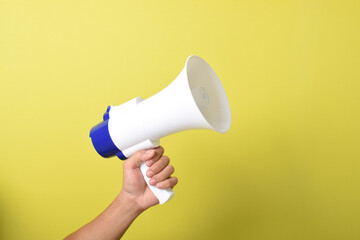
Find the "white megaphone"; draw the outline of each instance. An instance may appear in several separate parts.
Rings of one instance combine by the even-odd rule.
[[[168,86],[158,93],[144,100],[140,96],[118,106],[109,106],[103,117],[103,121],[91,129],[90,136],[94,147],[99,154],[104,157],[110,157],[116,155],[121,159],[125,160],[138,150],[143,149],[149,149],[159,146],[159,140],[163,137],[181,131],[191,129],[212,129],[221,133],[228,131],[231,123],[231,115],[230,108],[226,94],[220,81],[211,67],[201,58],[197,56],[190,56],[187,60],[183,69],[176,79]],[[171,189],[159,189],[149,184],[149,178],[145,175],[148,168],[144,162],[140,168],[146,182],[154,194],[158,199],[160,204],[167,202],[175,194]]]

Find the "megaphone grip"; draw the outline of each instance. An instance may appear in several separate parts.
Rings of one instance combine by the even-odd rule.
[[[140,167],[140,169],[145,181],[151,190],[157,198],[158,199],[160,204],[163,204],[170,200],[174,195],[175,194],[173,190],[170,188],[164,189],[160,189],[156,187],[149,184],[149,182],[150,178],[146,176],[146,172],[150,168],[146,166],[145,162],[143,162]]]
[[[146,172],[150,168],[146,166],[145,162],[143,162],[140,167],[141,172],[145,181],[149,187],[150,189],[157,198],[158,199],[160,204],[163,204],[170,200],[174,195],[174,191],[170,188],[164,189],[160,189],[156,187],[149,184],[149,182],[150,178],[146,176]],[[149,149],[154,148],[159,146],[160,142],[159,140],[152,140],[148,139],[127,149],[125,149],[121,152],[127,157],[129,157],[137,151],[143,149]]]

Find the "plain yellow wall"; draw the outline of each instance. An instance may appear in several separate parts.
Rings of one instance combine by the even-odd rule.
[[[243,239],[247,240],[348,239],[360,239],[360,112],[360,1],[249,1],[84,1],[38,1],[0,0],[0,239],[60,239],[95,217],[111,202],[121,188],[122,162],[115,158],[103,159],[97,155],[88,136],[90,128],[99,122],[108,105],[118,105],[137,96],[147,98],[167,86],[181,70],[187,57],[192,54],[202,56],[215,69],[228,95],[233,117],[230,131],[224,135],[206,130],[196,130],[184,132],[164,138],[161,142],[175,167],[179,182],[174,200],[165,205],[151,209],[138,218],[123,239]]]

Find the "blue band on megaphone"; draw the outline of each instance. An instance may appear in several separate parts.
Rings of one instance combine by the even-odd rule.
[[[90,134],[91,139],[94,147],[99,154],[103,157],[109,157],[113,156],[118,152],[120,151],[115,145],[112,140],[109,133],[108,124],[108,120],[107,120],[98,124],[91,129]]]
[[[128,158],[122,153],[124,152],[120,151],[116,153],[117,157],[122,160],[126,160]]]

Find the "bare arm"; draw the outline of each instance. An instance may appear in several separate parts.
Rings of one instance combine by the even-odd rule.
[[[174,172],[174,168],[169,163],[169,158],[163,154],[165,150],[161,147],[147,151],[143,150],[139,151],[130,158],[124,162],[123,169],[123,186],[121,191],[115,199],[98,217],[75,232],[66,237],[65,240],[91,239],[114,240],[120,239],[134,220],[144,211],[150,207],[158,204],[158,201],[144,181],[140,171],[140,165],[144,160],[149,168],[147,174],[153,181],[150,182],[151,185],[155,185],[159,188],[164,189],[169,187],[173,188],[177,183],[177,178],[170,175]]]

